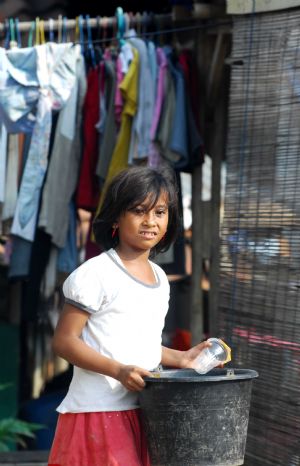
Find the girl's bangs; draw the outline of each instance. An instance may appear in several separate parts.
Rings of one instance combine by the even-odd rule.
[[[148,193],[144,196],[139,199],[134,201],[128,206],[127,210],[131,210],[141,205],[145,206],[147,212],[154,208],[158,201],[159,197],[163,194],[167,195],[166,196],[167,204],[169,208],[169,196],[168,191],[162,188],[158,191],[152,191]]]

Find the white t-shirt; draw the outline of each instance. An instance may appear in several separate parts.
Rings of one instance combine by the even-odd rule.
[[[88,345],[103,355],[125,364],[135,365],[150,370],[156,368],[161,361],[161,337],[168,306],[170,288],[165,272],[156,264],[150,262],[155,274],[157,281],[154,285],[145,284],[131,275],[126,269],[115,250],[110,250],[90,259],[73,271],[63,284],[63,291],[66,302],[90,313],[87,323],[83,330],[81,338]],[[119,382],[113,378],[74,366],[74,374],[67,395],[57,409],[59,413],[78,412],[117,411],[138,408],[137,392],[130,392]]]

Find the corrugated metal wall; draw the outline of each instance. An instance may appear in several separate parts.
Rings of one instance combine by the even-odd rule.
[[[256,369],[260,376],[253,384],[253,392],[245,466],[300,466],[300,9],[279,12],[233,17],[233,41],[231,57],[231,82],[228,126],[227,167],[227,179],[221,249],[221,278],[219,316],[219,334],[228,340],[233,348],[233,366]]]

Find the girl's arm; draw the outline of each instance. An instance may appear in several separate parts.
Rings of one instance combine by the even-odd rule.
[[[188,350],[184,351],[176,350],[162,346],[162,358],[161,362],[163,366],[178,368],[192,368],[193,366],[192,362],[200,353],[204,348],[211,346],[211,343],[207,341],[204,341]]]
[[[145,383],[142,377],[150,375],[149,371],[143,369],[136,366],[125,365],[119,362],[104,356],[86,344],[80,337],[83,329],[89,317],[89,313],[81,310],[73,305],[65,304],[54,334],[53,341],[53,349],[57,355],[65,359],[72,364],[78,367],[112,377],[120,381],[128,390],[133,391],[144,389]]]

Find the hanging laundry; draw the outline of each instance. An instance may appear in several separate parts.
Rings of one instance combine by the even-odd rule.
[[[53,244],[60,248],[65,246],[69,226],[70,212],[69,205],[77,187],[79,172],[79,168],[82,157],[82,140],[81,136],[82,120],[82,110],[87,88],[84,60],[82,56],[79,56],[76,65],[75,82],[70,97],[59,114],[57,124],[55,129],[53,146],[50,152],[50,158],[47,176],[43,189],[41,207],[39,215],[38,226],[44,229],[51,237]],[[63,182],[58,183],[58,179],[63,176]]]
[[[154,102],[155,98],[154,93],[154,84],[152,79],[148,55],[147,46],[143,40],[135,37],[128,39],[132,45],[136,48],[139,54],[139,72],[138,95],[138,107],[132,123],[131,138],[128,159],[128,163],[133,163],[135,159],[147,159],[149,153],[150,143],[150,131],[153,114]]]
[[[156,57],[158,69],[157,78],[157,85],[155,79],[155,93],[156,97],[150,133],[151,142],[149,150],[148,161],[149,166],[157,168],[161,162],[161,158],[160,156],[159,149],[155,143],[156,133],[157,132],[162,110],[165,96],[166,89],[166,76],[167,72],[168,64],[165,54],[162,48],[156,48]]]
[[[123,108],[121,125],[116,144],[109,168],[108,173],[103,189],[103,193],[111,179],[120,171],[128,165],[128,156],[130,144],[131,133],[133,118],[137,111],[138,91],[139,54],[137,50],[133,48],[134,57],[130,65],[129,69],[120,86],[124,101],[124,106]],[[100,196],[100,199],[97,210],[97,214],[100,210],[103,197]]]
[[[102,74],[102,79],[105,84],[106,119],[104,123],[102,138],[100,139],[98,159],[96,169],[96,173],[100,180],[101,185],[103,185],[107,176],[109,166],[116,142],[117,134],[117,127],[115,115],[115,98],[117,86],[117,76],[115,64],[111,59],[102,64],[105,66]]]
[[[98,132],[96,126],[99,119],[100,112],[99,103],[99,95],[100,91],[99,84],[99,69],[98,68],[92,68],[88,71],[87,80],[87,91],[83,111],[83,138],[84,148],[79,177],[76,200],[77,207],[92,211],[96,209],[99,196],[99,184],[96,175],[96,169],[98,156],[99,144]]]
[[[48,153],[52,119],[52,110],[60,110],[68,100],[75,81],[76,61],[80,50],[70,44],[51,44],[37,46],[33,48],[7,50],[0,48],[0,113],[9,132],[33,132],[28,157],[22,179],[12,229],[12,233],[31,241],[34,239],[40,194],[48,163]]]

